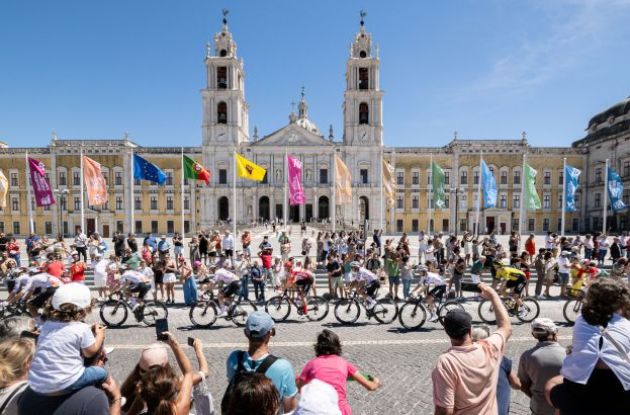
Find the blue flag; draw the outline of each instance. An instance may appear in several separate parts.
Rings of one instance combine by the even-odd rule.
[[[622,202],[623,190],[624,186],[620,176],[613,169],[609,167],[608,170],[608,184],[607,182],[608,191],[611,207],[614,213],[626,209],[627,206]]]
[[[481,172],[482,186],[484,198],[484,208],[492,208],[496,207],[497,199],[497,188],[495,179],[493,174],[485,162],[486,161],[481,160]]]
[[[581,173],[579,169],[566,165],[564,173],[565,180],[564,184],[565,188],[565,212],[573,212],[576,210],[575,203],[575,193],[579,185],[579,177]]]
[[[144,159],[136,154],[134,154],[134,179],[147,180],[162,185],[166,180],[166,175],[160,168]]]

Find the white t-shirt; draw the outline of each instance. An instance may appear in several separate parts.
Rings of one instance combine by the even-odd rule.
[[[548,236],[545,241],[545,248],[548,249],[554,249],[555,247],[555,238],[551,237],[553,236]]]
[[[439,276],[441,275],[431,272],[427,272],[427,275],[420,278],[420,283],[422,284],[438,286],[444,285],[446,284],[444,280]]]
[[[558,272],[561,273],[566,274],[564,273],[569,273],[570,262],[568,258],[563,256],[560,256],[557,261],[558,265]]]
[[[222,241],[222,248],[225,250],[232,250],[234,247],[234,240],[232,236],[230,234],[229,236],[225,236]]]
[[[216,270],[214,278],[215,282],[223,282],[226,284],[228,284],[234,281],[238,281],[238,277],[236,275],[225,269],[221,268]]]
[[[47,321],[42,325],[40,334],[38,339],[36,352],[30,367],[28,379],[30,387],[37,393],[48,394],[66,389],[80,378],[84,370],[83,359],[81,355],[81,349],[89,347],[95,343],[95,339],[89,325],[81,322],[67,322]]]

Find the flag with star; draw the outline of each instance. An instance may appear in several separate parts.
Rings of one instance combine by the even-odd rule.
[[[209,184],[211,177],[210,172],[199,163],[187,156],[183,154],[184,177],[189,179],[198,180],[203,180],[207,184]]]
[[[134,153],[134,179],[145,180],[157,183],[157,184],[161,185],[165,182],[167,177],[165,173],[160,168]]]

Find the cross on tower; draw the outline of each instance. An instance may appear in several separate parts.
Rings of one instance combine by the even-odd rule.
[[[363,26],[364,26],[364,19],[367,14],[364,10],[361,10],[360,13],[360,25]]]
[[[223,9],[222,12],[223,17],[222,21],[225,26],[227,23],[227,17],[229,13],[229,10],[227,9]]]

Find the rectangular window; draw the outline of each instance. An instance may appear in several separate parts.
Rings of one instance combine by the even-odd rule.
[[[173,210],[173,197],[171,196],[167,196],[166,201],[166,209],[169,210]]]
[[[10,174],[10,178],[11,186],[14,187],[18,187],[18,173],[16,172],[11,172]]]
[[[115,186],[122,186],[123,177],[123,173],[119,171],[115,172],[114,171],[115,179]]]
[[[159,233],[158,230],[158,221],[151,221],[151,233],[155,234]]]
[[[361,181],[362,184],[367,184],[368,182],[368,170],[366,169],[360,169],[360,173]]]
[[[446,194],[444,201],[444,209],[449,209],[450,207],[450,197],[447,195]]]
[[[622,197],[622,200],[624,204],[628,205],[630,200],[630,189],[624,189]]]
[[[118,210],[122,210],[123,201],[122,196],[116,196],[115,199],[115,209]]]
[[[463,211],[467,209],[468,208],[467,203],[467,196],[466,194],[462,194],[459,198],[459,209]]]
[[[412,232],[418,232],[419,230],[419,224],[418,219],[412,219]]]
[[[503,185],[507,185],[508,183],[508,172],[506,171],[501,171],[500,176],[500,184]]]
[[[134,210],[139,211],[143,210],[142,209],[142,200],[141,196],[135,196],[134,201]]]
[[[15,196],[13,196],[12,195],[11,200],[12,211],[17,212],[20,210],[19,197]]]
[[[190,222],[189,220],[185,220],[184,223],[184,231],[186,234],[190,233]]]
[[[449,185],[450,183],[450,171],[445,171],[444,173],[445,177],[444,180],[444,184]]]
[[[134,186],[141,186],[141,180],[139,179],[134,179]]]
[[[65,186],[67,185],[67,181],[66,172],[61,171],[60,173],[59,171],[59,186]]]
[[[123,221],[117,221],[116,224],[116,229],[117,231],[122,233],[124,229],[124,226]]]
[[[73,185],[75,186],[79,186],[80,184],[80,172],[78,171],[73,171]]]
[[[81,204],[80,197],[74,197],[74,211],[79,211],[81,208]]]
[[[328,169],[320,169],[319,172],[319,183],[322,184],[328,184]]]
[[[580,208],[580,202],[581,202],[580,198],[580,194],[578,193],[576,193],[574,197],[575,203],[575,208],[578,209]]]
[[[560,233],[561,233],[562,223],[562,219],[560,218],[558,218],[557,223],[557,232]]]
[[[397,232],[403,232],[404,227],[404,223],[402,219],[397,219],[396,224],[396,228]]]
[[[534,232],[535,230],[535,219],[533,218],[529,218],[528,221],[528,232]]]
[[[558,192],[557,209],[562,209],[563,195],[562,191],[560,191]]]
[[[158,208],[157,196],[151,196],[150,199],[150,210],[157,210]]]
[[[547,232],[549,231],[549,227],[550,223],[549,218],[543,218],[543,232]]]
[[[521,183],[521,178],[520,171],[518,170],[516,171],[514,171],[514,175],[513,180],[514,185],[520,185]]]
[[[227,184],[227,169],[219,169],[219,184]]]
[[[577,218],[572,218],[572,232],[578,232],[579,230],[579,219]]]
[[[62,211],[66,211],[67,209],[67,201],[66,197],[62,196],[61,198],[60,196],[59,202],[60,208]]]
[[[404,209],[404,199],[403,195],[398,195],[396,201],[396,205],[397,209]]]
[[[173,234],[174,232],[174,221],[170,220],[168,220],[167,223],[167,233],[169,234]]]
[[[543,209],[550,209],[551,207],[551,196],[548,194],[544,194],[543,197]]]
[[[512,226],[511,230],[514,231],[518,231],[519,227],[519,219],[515,218],[513,218],[512,221]]]
[[[465,219],[460,219],[460,225],[459,229],[462,233],[463,232],[467,230],[467,220]]]
[[[143,233],[142,226],[142,222],[141,220],[137,220],[136,222],[135,220],[135,232],[139,234]]]
[[[505,194],[501,194],[500,197],[500,208],[505,209],[507,208],[507,195]],[[507,180],[507,177],[506,178]]]
[[[463,185],[467,185],[468,183],[468,178],[467,171],[462,171],[461,173],[460,180],[460,184]]]
[[[188,196],[185,196],[184,199],[184,210],[189,210],[190,208],[190,200]]]
[[[443,219],[442,222],[442,232],[448,232],[449,230],[449,220],[447,219]]]
[[[412,198],[412,209],[419,209],[419,196],[415,195],[413,195]]]
[[[514,194],[513,197],[513,209],[520,209],[520,194]]]
[[[5,232],[5,229],[4,222],[0,222],[0,232],[3,233]]]
[[[217,78],[217,88],[220,89],[227,89],[228,85],[227,74],[227,67],[223,66],[221,66],[216,68]]]
[[[599,208],[601,205],[601,194],[599,193],[595,193],[594,198],[594,207]]]
[[[630,161],[624,161],[623,164],[623,176],[625,177],[630,176]]]
[[[52,222],[46,220],[44,228],[44,233],[48,235],[52,234]]]
[[[558,181],[558,183],[559,185],[563,185],[563,179],[564,173],[561,169],[559,172]]]
[[[545,171],[544,174],[544,185],[550,185],[551,183],[551,172],[549,171]]]
[[[21,233],[20,230],[20,222],[18,221],[14,221],[13,224],[13,234],[15,235],[19,235]]]
[[[369,87],[369,69],[367,68],[358,68],[359,72],[359,89],[362,90],[367,90]]]
[[[419,172],[417,171],[413,171],[412,174],[412,185],[419,185]]]
[[[432,175],[430,169],[427,173],[427,185],[431,185],[432,183]]]
[[[403,171],[399,171],[397,172],[396,173],[396,181],[397,185],[404,185],[404,173]]]
[[[165,185],[170,186],[174,185],[173,184],[173,172],[169,171],[167,171],[166,174],[166,178]]]
[[[479,183],[479,173],[478,171],[474,171],[473,174],[473,183],[474,185],[478,185]]]
[[[599,167],[595,169],[595,179],[596,183],[600,183],[603,182],[603,178],[602,173],[603,171],[601,167]]]

